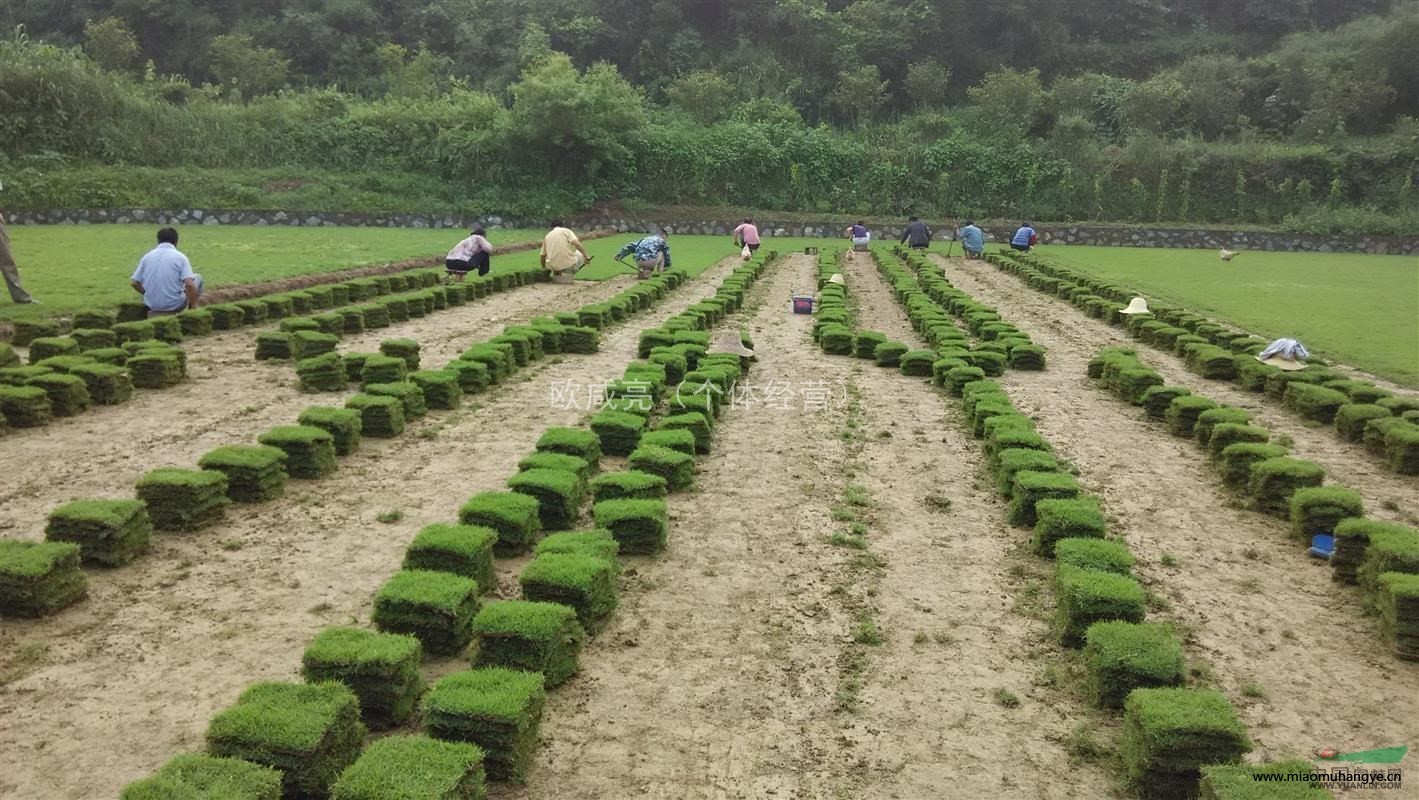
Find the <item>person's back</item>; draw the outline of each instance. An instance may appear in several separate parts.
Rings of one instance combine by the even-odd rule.
[[[544,266],[554,271],[559,271],[568,269],[578,266],[580,249],[580,242],[576,235],[569,229],[558,224],[554,224],[550,231],[545,235],[542,247],[542,255],[544,259]]]
[[[977,254],[983,251],[984,245],[984,234],[982,230],[976,226],[970,220],[966,224],[960,231],[959,237],[962,243],[963,249],[968,253]]]
[[[177,247],[178,236],[175,229],[165,228],[158,232],[159,244],[142,257],[130,280],[133,287],[143,295],[143,302],[151,314],[172,314],[196,305],[196,299],[201,290],[200,276],[195,275],[188,259]]]
[[[1018,250],[1027,250],[1037,241],[1036,231],[1028,223],[1024,223],[1015,233],[1011,240],[1011,248]]]
[[[860,222],[853,224],[850,228],[850,235],[853,240],[864,239],[870,239],[870,234],[867,228]]]
[[[747,219],[735,229],[733,233],[736,243],[748,246],[755,250],[761,243],[760,236],[757,227],[751,221]]]
[[[905,242],[912,248],[925,248],[929,246],[931,235],[929,229],[924,223],[913,217],[907,225],[901,240]]]

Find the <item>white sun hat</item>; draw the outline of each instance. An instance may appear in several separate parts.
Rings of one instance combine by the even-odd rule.
[[[1150,314],[1151,312],[1148,307],[1146,299],[1140,296],[1136,296],[1131,299],[1129,304],[1126,308],[1121,309],[1119,313],[1126,314]]]
[[[1305,360],[1309,358],[1309,353],[1303,344],[1294,339],[1283,338],[1275,340],[1256,356],[1257,361],[1288,371],[1296,371],[1307,368]]]
[[[835,273],[828,280],[828,282],[834,284],[843,285],[845,281],[842,275]]]
[[[754,351],[744,346],[737,331],[724,331],[718,338],[710,353],[730,353],[745,358],[754,357]]]

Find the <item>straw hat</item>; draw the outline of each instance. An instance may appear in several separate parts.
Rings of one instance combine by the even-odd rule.
[[[754,357],[754,351],[749,349],[744,346],[737,331],[724,331],[719,337],[710,352],[715,353],[730,353],[745,358]]]
[[[1136,296],[1131,299],[1128,307],[1121,309],[1119,313],[1126,314],[1150,314],[1151,312],[1148,307],[1145,298]]]
[[[844,277],[840,274],[833,274],[828,280],[829,283],[841,285],[845,284]]]
[[[1306,368],[1307,364],[1303,361],[1277,354],[1264,359],[1257,355],[1257,360],[1262,363],[1270,365],[1286,371],[1298,371]]]

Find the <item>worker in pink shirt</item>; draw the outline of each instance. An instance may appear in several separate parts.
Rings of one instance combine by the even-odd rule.
[[[747,247],[751,253],[758,250],[761,244],[758,230],[751,217],[745,217],[743,223],[734,229],[733,234],[735,247]]]

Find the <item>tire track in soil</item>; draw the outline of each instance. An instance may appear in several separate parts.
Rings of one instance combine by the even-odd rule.
[[[862,401],[870,416],[865,453],[868,469],[864,482],[875,503],[876,525],[869,536],[872,549],[888,561],[877,599],[879,624],[887,640],[873,656],[873,680],[863,692],[861,717],[847,734],[868,761],[863,797],[904,798],[991,796],[1042,798],[1098,798],[1112,796],[1111,779],[1100,770],[1073,764],[1060,744],[1077,725],[1091,722],[1092,713],[1077,699],[1061,699],[1057,690],[1036,686],[1040,672],[1058,651],[1047,624],[1014,611],[1017,588],[1010,577],[1012,553],[1027,534],[1005,524],[1003,506],[984,476],[980,445],[962,429],[957,411],[947,412],[948,401],[925,380],[903,376],[897,370],[868,366],[859,381]],[[846,266],[849,293],[858,307],[857,324],[917,348],[924,346],[870,260],[861,259]],[[1021,706],[1006,709],[994,697],[1000,688],[1018,695]],[[944,513],[927,508],[928,495],[951,501]]]
[[[1309,427],[1269,398],[1239,388],[1228,382],[1206,379],[1186,369],[1182,359],[1133,340],[1124,332],[1100,320],[1092,319],[1065,302],[1032,289],[1022,281],[983,263],[935,257],[938,264],[949,264],[945,276],[960,289],[997,308],[1009,320],[1026,325],[1026,332],[1048,348],[1049,371],[1067,370],[1082,377],[1088,360],[1105,346],[1136,347],[1144,361],[1163,375],[1168,385],[1184,386],[1216,401],[1251,411],[1258,424],[1293,440],[1292,450],[1297,457],[1313,460],[1326,467],[1328,481],[1357,490],[1365,500],[1367,515],[1412,523],[1419,513],[1419,476],[1405,476],[1386,470],[1380,461],[1359,446],[1340,439],[1331,426]],[[1084,360],[1056,365],[1053,360],[1057,351],[1068,358]],[[1385,507],[1387,503],[1401,506],[1402,512]]]
[[[956,286],[998,309],[1048,349],[1049,369],[1042,372],[1008,371],[1000,381],[1020,409],[1033,417],[1044,436],[1080,470],[1080,483],[1103,499],[1115,532],[1125,537],[1140,563],[1136,570],[1143,582],[1167,597],[1173,609],[1150,615],[1181,621],[1191,633],[1190,650],[1210,663],[1217,682],[1237,706],[1257,744],[1256,759],[1303,755],[1326,745],[1353,751],[1413,740],[1419,715],[1419,671],[1395,658],[1376,633],[1375,619],[1364,615],[1358,591],[1332,582],[1327,564],[1307,556],[1303,546],[1291,537],[1288,523],[1248,510],[1219,484],[1207,460],[1190,440],[1178,438],[1091,384],[1085,373],[1086,363],[1101,346],[1126,343],[1114,329],[1033,292],[1009,276],[987,273],[979,265],[952,261],[947,276]],[[1172,357],[1143,350],[1168,380],[1197,385]],[[1256,398],[1208,382],[1200,389],[1227,403]],[[1300,455],[1316,436],[1329,435],[1292,424]],[[1268,698],[1247,698],[1240,689],[1248,683],[1262,687]],[[1175,568],[1161,565],[1164,553],[1178,560]],[[1379,509],[1372,487],[1365,502]],[[1270,425],[1277,414],[1266,413],[1261,424]],[[1348,483],[1363,492],[1365,483]]]
[[[827,510],[840,491],[843,445],[838,437],[846,412],[839,402],[827,411],[806,411],[796,399],[789,410],[759,405],[732,409],[717,429],[712,453],[701,460],[694,490],[670,497],[671,532],[668,550],[655,558],[627,558],[621,605],[609,624],[583,651],[581,673],[550,694],[543,726],[543,743],[526,787],[500,787],[492,795],[505,800],[554,796],[560,799],[828,797],[846,768],[833,714],[837,656],[847,624],[829,593],[841,551],[826,544]],[[760,279],[740,317],[751,329],[759,359],[745,380],[760,388],[769,382],[844,381],[851,367],[844,360],[825,362],[810,342],[811,317],[791,315],[787,304],[792,289],[816,284],[816,259],[792,254]]]
[[[300,411],[311,405],[342,405],[353,390],[340,393],[305,393],[300,391],[291,361],[254,361],[255,336],[264,326],[197,338],[186,344],[190,377],[180,385],[159,391],[137,390],[133,399],[124,405],[96,408],[74,417],[58,419],[44,428],[20,432],[0,440],[0,451],[9,462],[26,465],[23,472],[16,470],[0,490],[0,536],[40,539],[45,515],[60,502],[73,498],[130,497],[133,483],[148,470],[161,465],[195,465],[201,455],[220,445],[254,441],[256,435],[272,426],[294,424]],[[339,352],[376,351],[382,339],[411,338],[421,342],[421,364],[439,367],[477,341],[497,333],[506,324],[608,298],[629,286],[629,278],[603,282],[562,285],[541,282],[385,328],[342,337]]]
[[[638,334],[710,294],[738,262],[728,258],[665,299],[660,306],[604,333],[599,354],[545,360],[459,411],[430,415],[393,440],[369,440],[327,480],[290,482],[286,498],[260,506],[235,506],[227,522],[198,534],[157,534],[152,551],[127,568],[90,574],[90,599],[48,620],[5,620],[0,626],[0,652],[14,652],[22,641],[45,640],[49,649],[38,669],[0,689],[0,762],[15,766],[0,776],[0,796],[63,800],[112,797],[128,782],[151,772],[177,752],[202,749],[206,722],[252,681],[298,679],[300,654],[317,631],[330,624],[360,624],[368,620],[373,593],[400,565],[404,548],[423,524],[454,520],[461,502],[478,491],[501,488],[547,426],[576,424],[587,411],[551,402],[554,385],[596,385],[619,375],[635,354]],[[376,514],[396,507],[404,513],[397,525],[378,524]],[[462,658],[431,662],[431,669],[446,670],[468,663]],[[501,593],[516,594],[515,581]]]

